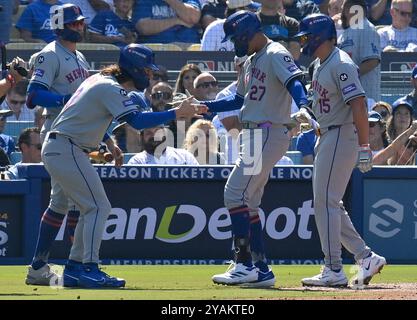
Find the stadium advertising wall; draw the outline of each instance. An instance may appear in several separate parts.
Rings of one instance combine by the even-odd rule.
[[[22,197],[16,196],[12,197],[8,196],[0,196],[0,201],[1,205],[0,212],[0,258],[7,258],[20,257],[22,254],[22,221],[21,217],[22,209]]]
[[[363,217],[364,237],[369,246],[370,246],[382,254],[395,260],[406,263],[417,258],[417,192],[417,181],[412,181],[408,179],[391,180],[385,179],[364,180],[364,213]]]
[[[231,258],[231,223],[223,203],[223,187],[232,167],[155,167],[127,166],[120,168],[109,166],[95,166],[102,179],[113,208],[107,222],[101,254],[104,263],[130,264],[192,264],[221,263]],[[417,259],[417,194],[417,168],[405,167],[400,168],[377,167],[364,175],[355,170],[344,200],[346,206],[355,225],[369,246],[386,257],[390,263],[415,263]],[[311,183],[312,167],[276,167],[271,173],[260,211],[268,256],[273,264],[288,263],[318,263],[322,255],[313,216]],[[19,166],[19,172],[29,180],[0,181],[0,264],[22,264],[30,261],[35,245],[40,216],[49,203],[50,184],[49,177],[42,165]],[[70,248],[69,238],[62,226],[50,257],[57,259],[66,259]],[[351,262],[351,255],[343,254],[347,262]]]
[[[114,264],[126,260],[140,260],[142,264],[149,260],[164,260],[170,263],[217,263],[231,258],[231,222],[223,203],[223,191],[226,178],[232,167],[211,168],[207,167],[162,167],[158,168],[128,167],[117,169],[110,167],[98,167],[98,172],[103,179],[106,191],[113,208],[109,217],[103,239],[101,254],[102,259],[112,259]],[[275,168],[271,174],[271,180],[266,188],[260,215],[264,228],[268,256],[276,264],[281,260],[308,260],[319,259],[321,252],[313,215],[311,182],[312,168]],[[69,243],[63,227],[57,237],[57,245],[51,256],[57,258],[64,258],[68,255]],[[43,199],[49,198],[49,194],[43,193]]]

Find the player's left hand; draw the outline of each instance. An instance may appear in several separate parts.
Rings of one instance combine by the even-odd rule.
[[[207,106],[200,104],[193,103],[194,98],[195,97],[191,96],[186,99],[182,101],[180,105],[178,107],[174,108],[177,120],[178,119],[183,118],[200,117],[199,115],[204,114],[202,113],[207,113],[208,109]]]
[[[119,167],[123,165],[123,153],[121,149],[115,144],[113,146],[109,148],[109,150],[112,154],[114,158],[116,168],[117,167]]]
[[[301,123],[309,123],[307,124],[311,125],[313,124],[311,122],[312,118],[306,109],[302,107],[303,108],[300,108],[298,112],[294,113],[293,116],[295,119],[297,121]]]
[[[358,159],[357,166],[362,173],[369,172],[372,168],[372,152],[370,148],[369,144],[365,145],[361,145],[358,151]]]

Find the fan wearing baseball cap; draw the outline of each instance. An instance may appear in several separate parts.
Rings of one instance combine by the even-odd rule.
[[[378,112],[374,111],[370,111],[368,114],[369,132],[369,139],[370,145],[373,155],[374,155],[388,146],[388,142],[386,136],[386,127],[382,117]]]

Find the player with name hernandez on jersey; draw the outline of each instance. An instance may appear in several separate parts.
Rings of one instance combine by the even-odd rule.
[[[89,160],[88,152],[94,150],[103,138],[113,118],[122,123],[125,122],[137,130],[150,127],[173,120],[178,117],[189,116],[206,112],[207,107],[191,103],[193,96],[185,100],[177,107],[167,111],[141,113],[138,109],[138,104],[128,95],[127,91],[136,90],[143,91],[148,85],[153,70],[159,70],[154,62],[154,54],[152,50],[140,44],[130,44],[121,51],[118,64],[110,66],[85,80],[67,103],[54,122],[45,140],[42,151],[42,159],[51,178],[51,201],[42,219],[34,261],[43,261],[44,265],[39,272],[45,279],[45,285],[49,279],[56,279],[56,275],[45,262],[48,256],[50,246],[59,230],[59,223],[55,223],[57,216],[65,215],[68,196],[80,210],[80,219],[74,234],[74,243],[78,237],[83,237],[83,253],[81,261],[70,255],[63,274],[63,286],[68,287],[100,288],[109,287],[125,287],[125,281],[108,275],[99,269],[99,251],[106,222],[112,208],[99,176]],[[116,166],[123,165],[123,155],[114,153]],[[78,228],[81,221],[84,228]]]
[[[327,287],[348,286],[348,280],[343,270],[342,261],[342,245],[353,254],[358,264],[358,271],[352,280],[353,285],[368,285],[373,276],[381,270],[386,263],[385,258],[378,255],[371,251],[354,227],[350,218],[343,205],[342,199],[353,169],[356,165],[362,173],[372,169],[372,153],[369,143],[369,129],[367,108],[365,102],[365,93],[359,79],[358,67],[352,60],[347,53],[336,47],[336,30],[334,22],[329,16],[321,14],[314,14],[303,19],[300,24],[300,32],[295,36],[299,38],[303,53],[314,58],[312,82],[313,98],[313,111],[320,126],[320,136],[315,146],[313,185],[315,220],[321,243],[325,264],[320,273],[312,277],[302,279],[302,284],[306,286],[320,286]]]
[[[258,213],[264,189],[271,170],[277,162],[288,150],[290,137],[287,125],[292,122],[290,115],[292,98],[300,109],[295,118],[311,123],[311,117],[303,106],[308,104],[305,87],[300,80],[302,73],[295,63],[293,58],[286,48],[280,44],[271,40],[263,34],[259,18],[253,12],[239,11],[227,18],[224,24],[225,37],[223,41],[233,41],[236,56],[241,57],[248,55],[238,82],[236,94],[218,100],[202,102],[213,112],[241,109],[239,116],[243,129],[241,133],[241,153],[227,181],[224,192],[224,201],[231,218],[235,257],[232,266],[223,274],[214,275],[212,279],[214,283],[229,285],[242,285],[254,287],[269,287],[275,285],[275,276],[267,264],[263,239],[261,222]]]

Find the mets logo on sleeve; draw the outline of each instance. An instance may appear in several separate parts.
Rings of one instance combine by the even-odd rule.
[[[44,56],[40,55],[37,60],[39,64],[43,63],[44,61]]]
[[[120,94],[123,96],[127,96],[128,95],[125,89],[120,89]]]
[[[290,56],[284,56],[284,61],[289,62],[293,61],[292,60]]]
[[[342,89],[343,94],[345,95],[357,89],[356,84],[352,83],[353,84],[350,84]]]

